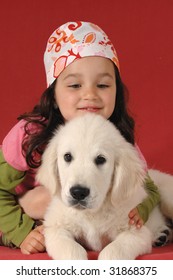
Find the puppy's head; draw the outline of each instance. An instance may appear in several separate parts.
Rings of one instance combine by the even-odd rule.
[[[112,192],[111,193],[113,203],[117,199],[122,199],[129,196],[142,179],[143,173],[143,169],[141,163],[135,150],[131,145],[126,142],[114,125],[100,116],[93,114],[87,114],[81,117],[78,117],[67,123],[57,131],[44,152],[42,164],[38,171],[37,178],[40,183],[45,186],[51,191],[52,195],[60,195],[61,199],[67,206],[74,207],[81,209],[87,208],[92,209],[98,209],[102,204],[106,197],[108,192]]]

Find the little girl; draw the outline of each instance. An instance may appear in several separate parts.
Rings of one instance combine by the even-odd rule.
[[[41,97],[40,102],[31,112],[24,114],[19,117],[19,121],[8,134],[3,141],[0,153],[0,226],[2,243],[7,246],[20,247],[23,254],[27,254],[45,251],[43,231],[43,226],[39,224],[39,220],[43,219],[46,208],[50,200],[49,195],[46,190],[35,181],[35,174],[37,169],[41,163],[41,157],[48,142],[52,136],[55,128],[78,115],[81,115],[88,111],[97,114],[99,114],[108,119],[116,126],[127,141],[135,146],[134,131],[134,121],[127,111],[126,102],[126,89],[121,80],[118,58],[114,47],[106,34],[97,26],[91,23],[78,21],[79,22],[69,22],[56,29],[48,40],[44,58],[45,67],[47,79],[47,88]],[[140,227],[147,221],[149,214],[155,205],[159,202],[160,198],[157,188],[151,180],[147,174],[145,184],[149,197],[129,213],[129,223]],[[137,146],[140,156],[142,156]]]

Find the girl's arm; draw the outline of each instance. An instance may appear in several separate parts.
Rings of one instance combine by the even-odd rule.
[[[0,151],[0,229],[3,233],[3,242],[7,245],[14,245],[18,247],[32,229],[34,225],[34,220],[30,218],[27,214],[23,213],[21,208],[17,201],[17,197],[15,191],[15,187],[23,181],[25,176],[25,172],[16,170],[5,161],[2,151]]]
[[[145,180],[145,187],[148,194],[148,195],[144,201],[138,205],[137,206],[137,207],[131,210],[129,214],[130,224],[136,224],[136,225],[139,229],[148,219],[150,214],[153,209],[160,201],[160,195],[157,187],[152,180],[148,174]]]

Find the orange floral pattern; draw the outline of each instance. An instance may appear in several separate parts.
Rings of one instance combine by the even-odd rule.
[[[78,22],[69,22],[56,29],[53,33],[48,40],[44,58],[48,86],[52,83],[67,66],[75,60],[83,57],[92,56],[99,56],[111,59],[115,65],[119,68],[119,63],[117,55],[114,47],[108,37],[102,29],[98,26],[92,23],[86,22],[76,21]]]

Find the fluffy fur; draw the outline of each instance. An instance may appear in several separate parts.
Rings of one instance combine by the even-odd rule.
[[[41,166],[38,171],[37,178],[40,183],[48,188],[52,195],[52,200],[45,216],[45,241],[48,254],[54,259],[87,259],[87,249],[97,251],[99,251],[99,259],[134,259],[139,255],[151,252],[153,240],[157,238],[159,233],[167,228],[165,219],[158,207],[153,210],[147,223],[140,230],[133,226],[129,226],[128,219],[128,215],[129,211],[142,201],[147,196],[143,184],[145,176],[144,166],[135,148],[124,139],[114,125],[100,116],[93,114],[87,114],[84,116],[76,118],[66,124],[56,131],[55,135],[50,142],[43,155],[43,161]],[[151,171],[151,175],[161,188],[161,184],[157,181],[162,179],[162,174],[155,171]],[[166,192],[167,185],[162,193],[165,197],[164,201],[170,200],[170,196],[166,197]],[[168,185],[173,183],[173,179],[170,175],[169,180]],[[172,207],[170,209],[171,215],[173,212]],[[163,180],[163,185],[165,185],[165,178]]]

